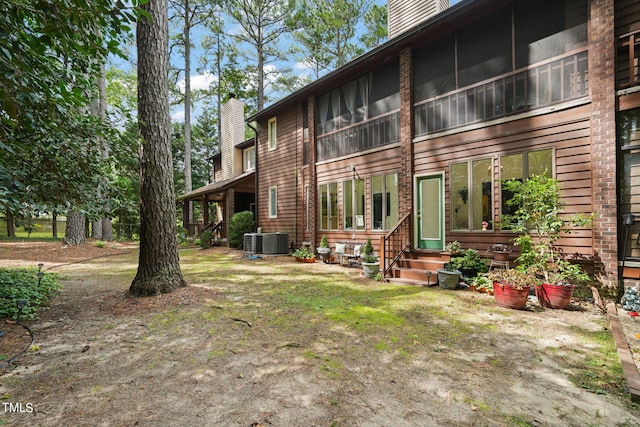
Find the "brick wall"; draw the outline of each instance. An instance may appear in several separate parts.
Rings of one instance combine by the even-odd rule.
[[[596,278],[611,291],[617,287],[618,277],[617,231],[616,160],[615,58],[614,9],[614,0],[591,0],[591,25],[589,38],[589,75],[592,105],[591,136],[593,210],[595,214],[593,249],[596,262],[595,267]]]
[[[414,173],[413,118],[412,63],[412,49],[406,48],[400,52],[400,128],[401,154],[401,169],[399,177],[399,212],[400,218],[413,210],[413,179]]]
[[[318,212],[317,201],[318,197],[317,192],[316,165],[316,136],[315,121],[316,99],[315,95],[308,98],[308,126],[309,138],[308,157],[309,162],[308,175],[308,182],[303,182],[302,193],[304,196],[304,185],[309,185],[309,230],[310,236],[308,236],[309,241],[313,242],[317,242],[317,236]]]

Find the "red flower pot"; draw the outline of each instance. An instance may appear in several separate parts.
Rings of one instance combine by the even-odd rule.
[[[524,309],[530,290],[530,286],[524,286],[520,289],[514,286],[497,282],[494,282],[494,296],[497,304],[501,307],[515,309]]]
[[[565,309],[570,304],[572,295],[575,285],[566,286],[564,285],[543,284],[535,287],[536,295],[541,306],[548,308],[559,309]]]

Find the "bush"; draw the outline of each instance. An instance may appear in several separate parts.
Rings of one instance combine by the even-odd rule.
[[[244,234],[253,232],[255,224],[253,213],[249,211],[242,211],[244,212],[239,212],[233,215],[230,221],[229,227],[228,238],[230,247],[241,248],[243,247]]]
[[[18,300],[25,300],[26,304],[21,313],[21,318],[32,319],[36,317],[37,309],[44,304],[61,288],[57,274],[53,273],[44,274],[38,286],[38,269],[34,268],[0,268],[0,318],[9,318],[16,319],[18,312],[16,304]]]
[[[200,239],[200,244],[201,248],[206,249],[210,247],[210,242],[213,237],[213,234],[211,230],[206,230],[201,234]]]

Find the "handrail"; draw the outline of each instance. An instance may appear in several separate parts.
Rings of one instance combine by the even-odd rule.
[[[397,225],[389,232],[384,236],[380,238],[381,265],[383,266],[383,277],[386,277],[393,267],[407,251],[411,248],[412,240],[411,231],[412,227],[411,216],[410,212],[400,219]]]

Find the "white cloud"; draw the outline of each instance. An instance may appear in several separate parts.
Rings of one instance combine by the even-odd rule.
[[[211,84],[218,79],[210,72],[204,72],[206,73],[191,76],[190,81],[192,90],[208,89]],[[185,80],[183,79],[178,82],[178,86],[181,92],[184,93],[185,85]]]

